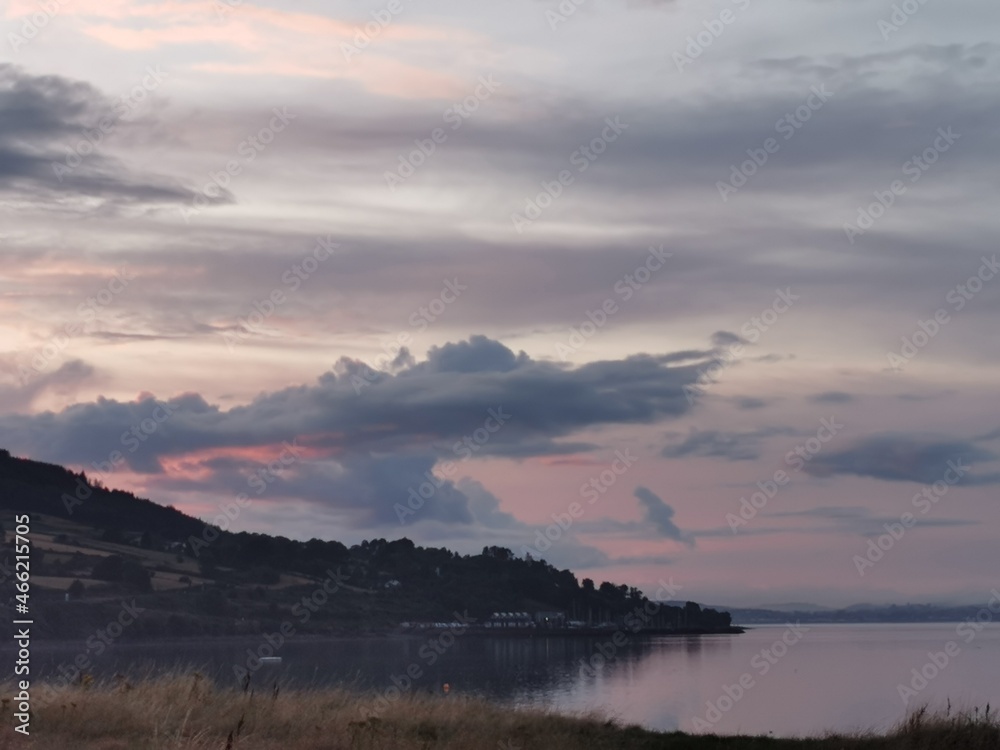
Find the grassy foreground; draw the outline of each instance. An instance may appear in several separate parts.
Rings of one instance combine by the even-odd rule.
[[[341,689],[254,693],[217,688],[197,674],[168,676],[131,685],[124,681],[68,688],[52,701],[34,708],[29,738],[15,732],[10,697],[15,694],[10,685],[4,686],[0,748],[34,748],[38,750],[333,750],[345,749],[396,750],[443,748],[458,750],[598,750],[602,749],[741,750],[772,748],[776,750],[941,750],[947,748],[970,750],[994,750],[1000,746],[1000,724],[990,715],[932,717],[919,710],[891,734],[799,740],[758,737],[723,737],[656,733],[595,718],[574,718],[533,711],[509,711],[481,700],[409,694],[389,704]]]

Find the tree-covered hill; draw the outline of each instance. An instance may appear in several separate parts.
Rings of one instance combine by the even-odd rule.
[[[502,547],[486,547],[477,555],[463,555],[441,548],[421,548],[408,539],[375,539],[350,547],[336,541],[314,539],[303,541],[256,533],[233,533],[127,492],[109,489],[63,467],[13,457],[0,450],[0,516],[9,531],[14,514],[28,513],[32,519],[32,574],[37,597],[50,602],[50,619],[40,630],[64,636],[76,620],[87,619],[85,604],[107,602],[120,595],[137,595],[148,610],[161,612],[134,629],[135,634],[158,635],[259,632],[294,614],[296,605],[326,587],[336,589],[310,617],[307,629],[318,633],[391,631],[404,622],[449,621],[460,611],[483,624],[494,612],[561,613],[560,624],[665,630],[727,632],[731,627],[730,615],[690,603],[682,607],[651,602],[637,589],[608,582],[579,581],[570,570],[559,570],[542,559],[523,558]],[[9,567],[12,552],[9,533],[3,562]],[[82,608],[77,617],[68,617],[66,606]]]

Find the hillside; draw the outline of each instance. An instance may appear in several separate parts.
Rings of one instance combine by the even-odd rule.
[[[537,559],[521,559],[506,548],[487,547],[479,555],[463,555],[442,548],[420,548],[408,539],[365,541],[349,548],[340,542],[315,539],[304,542],[264,534],[230,533],[127,492],[105,488],[63,467],[17,458],[0,450],[0,517],[9,532],[14,514],[27,513],[31,518],[32,562],[32,608],[39,637],[71,638],[86,634],[115,617],[125,596],[145,611],[124,633],[125,638],[254,634],[273,631],[292,618],[299,632],[322,634],[386,633],[400,630],[401,623],[430,623],[454,620],[459,612],[481,625],[494,613],[552,613],[549,622],[523,629],[533,632],[559,624],[560,632],[581,631],[622,627],[673,632],[734,632],[729,615],[688,602],[685,606],[656,606],[634,588],[605,581],[599,585]],[[12,545],[9,537],[4,545],[1,573],[12,596]]]

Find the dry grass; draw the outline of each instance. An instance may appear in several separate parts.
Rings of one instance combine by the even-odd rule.
[[[374,698],[336,688],[302,691],[221,690],[197,673],[184,673],[130,684],[123,679],[104,684],[71,687],[46,704],[35,706],[30,739],[14,732],[11,703],[5,698],[1,717],[0,748],[32,748],[36,750],[326,750],[427,750],[434,747],[451,750],[600,750],[606,748],[696,750],[755,750],[763,748],[841,750],[994,750],[1000,746],[1000,726],[992,715],[977,712],[955,716],[931,716],[919,710],[889,736],[831,737],[807,740],[780,740],[757,737],[712,737],[654,733],[592,717],[574,718],[533,711],[512,711],[475,699],[408,694],[385,706]],[[13,696],[13,689],[7,684],[2,695]]]

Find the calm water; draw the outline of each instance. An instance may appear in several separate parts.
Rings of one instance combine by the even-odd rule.
[[[594,710],[655,729],[717,732],[773,733],[780,736],[814,734],[830,729],[886,728],[906,713],[896,685],[913,681],[913,669],[925,668],[929,652],[943,652],[949,641],[956,643],[944,669],[926,666],[929,682],[911,703],[943,704],[948,697],[955,706],[1000,705],[1000,626],[989,625],[968,642],[954,625],[813,625],[798,636],[782,627],[763,626],[738,636],[637,639],[615,648],[608,641],[558,638],[522,640],[462,636],[440,654],[423,639],[309,641],[292,639],[278,650],[282,665],[262,667],[255,677],[260,683],[276,679],[301,685],[339,683],[384,691],[410,670],[414,690],[437,691],[447,681],[453,693],[477,693],[516,705],[549,707],[568,714]],[[195,664],[223,681],[234,681],[233,665],[247,663],[247,648],[256,649],[257,640],[238,644],[118,645],[94,658],[94,673],[109,674],[151,666],[156,669]],[[86,648],[84,643],[58,646],[35,643],[33,657],[36,670],[49,675]],[[599,648],[612,658],[600,667]],[[783,637],[792,644],[775,646]]]

